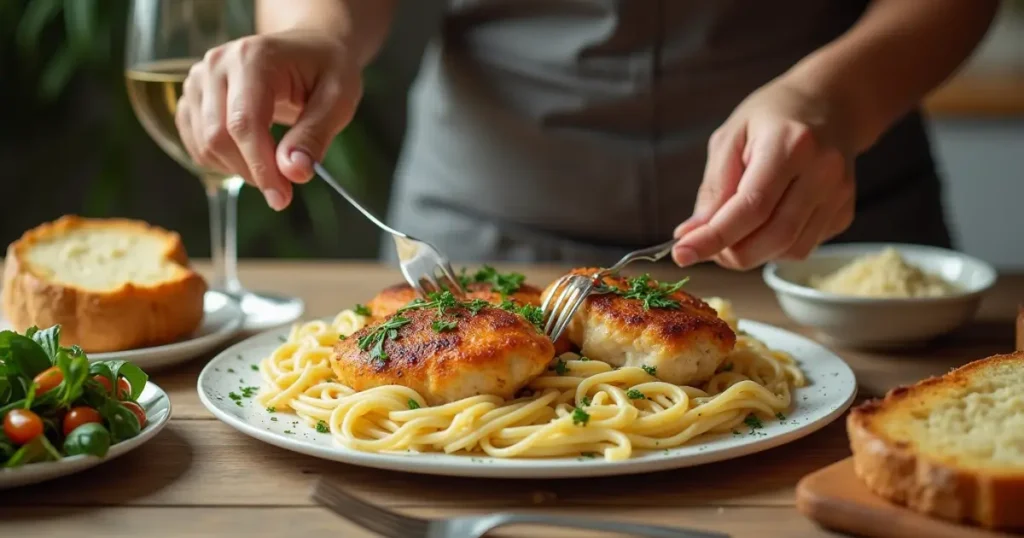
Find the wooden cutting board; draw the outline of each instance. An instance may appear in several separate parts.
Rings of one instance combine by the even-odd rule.
[[[852,458],[847,458],[804,477],[797,486],[797,506],[799,511],[825,528],[871,538],[902,538],[914,536],[934,538],[1019,538],[1024,535],[995,532],[927,517],[889,502],[871,493],[855,475]]]

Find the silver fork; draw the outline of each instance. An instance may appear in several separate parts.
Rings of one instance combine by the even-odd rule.
[[[641,260],[657,261],[665,257],[676,242],[676,238],[661,244],[630,252],[609,268],[600,270],[589,277],[578,275],[565,275],[559,278],[551,288],[551,292],[545,298],[541,306],[542,311],[546,316],[544,331],[553,342],[558,339],[571,321],[573,317],[588,296],[597,292],[596,282],[600,282],[603,277],[617,272],[630,263]]]
[[[430,293],[447,289],[460,298],[465,296],[465,292],[454,272],[447,258],[429,243],[412,237],[388,226],[362,205],[338,182],[318,162],[314,162],[313,167],[316,173],[368,219],[383,230],[391,234],[394,240],[402,272],[406,280],[421,296],[425,297]],[[441,274],[439,279],[437,275],[439,270]]]
[[[424,519],[407,516],[387,510],[361,500],[349,494],[334,482],[320,478],[314,488],[313,497],[317,502],[357,525],[387,538],[480,538],[490,531],[503,526],[524,524],[543,525],[617,533],[648,538],[730,538],[727,534],[712,532],[591,519],[521,513],[496,513],[483,516],[446,519]]]

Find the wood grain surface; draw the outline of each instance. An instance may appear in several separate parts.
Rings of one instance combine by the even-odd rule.
[[[1009,534],[928,517],[888,502],[872,493],[855,475],[853,458],[848,458],[820,470],[802,479],[797,488],[797,507],[800,512],[829,528],[853,533],[859,536],[874,538],[899,538],[916,535],[932,538],[1013,538]]]
[[[625,477],[519,481],[430,477],[366,469],[312,458],[261,443],[217,421],[199,402],[195,388],[197,376],[210,355],[150,374],[169,393],[174,408],[171,423],[160,435],[131,453],[86,472],[42,484],[0,492],[0,536],[323,536],[354,537],[373,536],[312,503],[309,494],[316,477],[328,476],[342,481],[368,500],[419,516],[441,517],[511,508],[719,530],[736,537],[836,537],[796,511],[795,487],[801,478],[850,455],[842,419],[797,442],[739,459],[681,470]],[[881,352],[835,349],[856,371],[861,398],[877,396],[896,385],[910,383],[991,354],[1013,350],[1017,305],[1024,296],[1024,276],[1004,276],[985,300],[974,323],[921,349]],[[241,265],[242,280],[250,289],[302,296],[308,306],[305,318],[324,317],[368,299],[381,287],[400,281],[398,269],[367,263],[249,261]],[[733,300],[739,315],[809,335],[785,317],[758,273],[733,273],[705,266],[683,272],[671,266],[649,266],[652,275],[663,278],[690,275],[689,291],[702,296],[718,295]],[[546,286],[565,267],[501,265],[525,273],[529,282]],[[497,536],[593,536],[588,534],[522,528],[509,529]]]

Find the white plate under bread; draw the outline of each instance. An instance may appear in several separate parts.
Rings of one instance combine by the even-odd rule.
[[[30,229],[8,247],[4,264],[3,285],[0,295],[5,321],[20,333],[32,326],[45,327],[60,325],[62,343],[81,346],[93,359],[123,357],[128,353],[139,366],[157,366],[172,360],[166,353],[169,346],[177,358],[188,350],[207,349],[210,341],[221,342],[239,329],[243,317],[238,305],[224,294],[209,291],[204,278],[191,268],[179,234],[137,220],[123,219],[95,219],[66,216]]]

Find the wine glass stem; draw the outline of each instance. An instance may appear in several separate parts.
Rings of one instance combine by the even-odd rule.
[[[238,176],[228,177],[210,175],[202,177],[209,203],[211,238],[211,255],[214,272],[213,287],[232,295],[240,295],[245,291],[237,276],[237,218],[238,196],[244,181]]]

